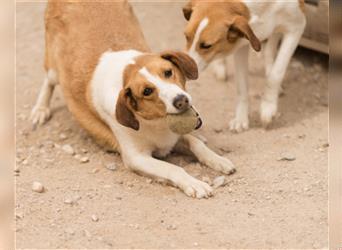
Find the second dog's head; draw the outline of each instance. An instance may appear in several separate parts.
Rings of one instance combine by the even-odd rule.
[[[171,51],[167,51],[160,54],[143,54],[135,58],[124,70],[123,81],[124,86],[119,95],[116,106],[116,118],[119,123],[127,127],[139,130],[139,119],[151,120],[166,117],[167,114],[175,114],[180,113],[188,109],[191,105],[191,96],[185,90],[185,86],[186,80],[193,80],[198,78],[198,70],[195,61],[186,54],[182,52]]]
[[[261,47],[260,42],[249,25],[250,14],[246,6],[241,1],[213,1],[191,0],[183,9],[183,13],[185,18],[188,22],[184,33],[187,41],[187,50],[189,54],[196,62],[198,64],[199,70],[203,70],[212,60],[218,57],[229,54],[237,45],[242,38],[248,39],[255,51],[260,51]]]

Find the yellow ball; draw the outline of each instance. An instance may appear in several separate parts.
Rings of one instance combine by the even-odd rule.
[[[201,122],[200,118],[198,114],[194,109],[193,106],[186,111],[180,114],[168,114],[166,118],[167,120],[168,125],[171,131],[180,135],[187,134],[198,128],[201,124]]]

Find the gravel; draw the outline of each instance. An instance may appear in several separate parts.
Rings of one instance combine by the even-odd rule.
[[[43,193],[44,191],[44,186],[39,182],[35,181],[34,183],[33,181],[32,187],[32,191],[39,193]]]
[[[66,144],[62,146],[62,150],[66,153],[72,155],[76,154],[75,153],[75,152],[72,146],[68,144]]]
[[[219,186],[224,186],[225,182],[225,177],[223,176],[218,176],[220,177],[216,177],[213,181],[213,187],[216,188],[221,187]]]

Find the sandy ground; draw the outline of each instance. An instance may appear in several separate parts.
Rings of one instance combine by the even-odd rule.
[[[35,131],[31,127],[29,116],[44,76],[43,66],[44,42],[43,18],[44,4],[17,3],[17,86],[16,90],[17,140],[16,239],[17,248],[327,248],[328,230],[327,217],[328,205],[327,182],[327,149],[323,146],[328,142],[327,73],[327,58],[304,50],[298,51],[289,68],[284,84],[285,94],[280,100],[280,116],[269,131],[261,130],[258,115],[258,109],[264,81],[263,69],[259,62],[263,59],[252,53],[251,64],[251,130],[240,134],[234,134],[229,131],[228,124],[233,115],[235,99],[235,86],[232,74],[227,82],[218,82],[210,70],[203,73],[198,81],[188,83],[188,88],[204,121],[204,126],[197,132],[208,138],[208,145],[217,152],[229,158],[236,164],[237,172],[228,178],[228,185],[216,190],[214,197],[206,200],[198,200],[187,197],[176,188],[149,182],[147,178],[136,175],[123,166],[119,155],[108,153],[96,145],[78,125],[68,111],[58,89],[53,99],[53,117],[47,124]],[[156,51],[173,48],[182,49],[185,43],[183,36],[184,22],[181,11],[181,3],[158,4],[134,3],[134,9],[142,25],[148,43]],[[198,165],[192,157],[174,154],[166,159],[182,166],[191,174],[199,178],[208,177],[213,178],[219,174]],[[71,145],[78,155],[89,157],[89,162],[83,163],[60,149],[65,144]],[[40,194],[31,191],[31,185],[35,180],[44,184],[46,191]],[[277,161],[284,152],[296,156],[294,161]],[[105,165],[113,162],[117,164],[117,171],[108,170]],[[99,221],[92,220],[95,215]]]

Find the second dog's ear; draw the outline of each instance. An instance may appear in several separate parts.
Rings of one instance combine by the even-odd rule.
[[[136,109],[136,102],[133,96],[132,97],[132,92],[130,88],[125,88],[127,89],[123,89],[120,91],[116,106],[116,109],[115,113],[117,121],[124,126],[129,127],[135,130],[139,130],[139,123],[137,119],[135,117],[131,109]]]
[[[233,24],[230,25],[227,36],[228,41],[233,42],[238,38],[240,37],[244,37],[249,40],[251,45],[255,51],[260,51],[261,49],[261,44],[259,40],[256,36],[251,28],[248,23],[248,21],[245,17],[241,16],[237,16],[234,21]]]
[[[196,62],[188,55],[186,53],[177,51],[166,51],[160,54],[162,58],[170,61],[179,68],[185,77],[185,78],[190,80],[194,80],[198,78],[198,70]]]
[[[191,17],[192,11],[192,4],[190,0],[183,8],[183,12],[185,19],[189,21]]]

